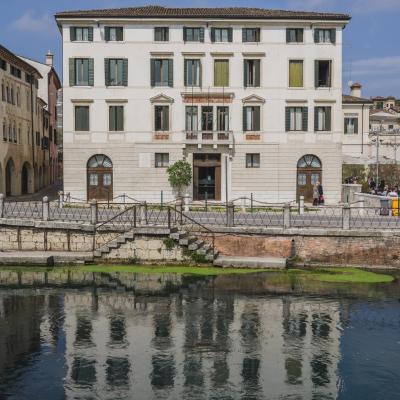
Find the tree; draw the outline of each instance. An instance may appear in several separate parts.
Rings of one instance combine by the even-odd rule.
[[[178,196],[182,196],[182,190],[186,187],[190,185],[192,178],[192,169],[190,164],[185,160],[179,160],[167,168],[168,179],[170,184],[172,188],[176,190]]]

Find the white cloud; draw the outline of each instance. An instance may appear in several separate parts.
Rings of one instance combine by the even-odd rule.
[[[32,11],[27,11],[19,18],[12,23],[12,27],[16,29],[21,31],[34,32],[48,32],[55,28],[55,22],[50,18],[49,14],[37,15]]]

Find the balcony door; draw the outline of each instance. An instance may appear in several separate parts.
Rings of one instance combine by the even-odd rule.
[[[193,200],[212,200],[221,201],[221,154],[211,153],[195,153],[193,156]]]

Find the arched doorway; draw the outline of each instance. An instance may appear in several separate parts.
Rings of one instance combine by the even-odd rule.
[[[26,194],[30,193],[30,175],[31,169],[29,163],[25,162],[22,168],[21,173],[21,194]]]
[[[88,161],[87,166],[87,196],[88,200],[96,199],[99,200],[112,200],[113,196],[113,166],[110,158],[102,154],[92,156]]]
[[[6,164],[5,175],[6,196],[10,196],[15,193],[14,192],[13,187],[15,183],[14,181],[15,179],[15,166],[13,160],[10,158]]]
[[[322,164],[319,158],[314,155],[308,154],[300,158],[297,164],[297,200],[300,196],[304,196],[305,202],[313,202],[313,187],[317,181],[318,182],[322,183]]]

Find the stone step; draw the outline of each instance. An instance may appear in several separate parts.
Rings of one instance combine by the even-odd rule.
[[[122,237],[126,239],[127,240],[133,240],[135,235],[134,232],[127,232],[123,234]]]
[[[116,240],[118,244],[119,243],[121,245],[126,243],[127,239],[123,236],[122,237],[118,237]]]
[[[120,245],[117,240],[112,240],[114,241],[111,241],[107,243],[107,247],[109,247],[109,249],[116,249],[120,247]]]
[[[187,234],[184,232],[174,232],[176,233],[171,233],[170,236],[171,239],[178,241],[187,237]]]
[[[213,250],[211,246],[206,244],[206,245],[203,246],[197,250],[197,253],[204,255],[206,255],[212,253]]]
[[[191,251],[196,251],[201,248],[204,244],[204,242],[200,240],[198,240],[188,245],[188,249]]]
[[[239,268],[246,268],[269,269],[285,269],[287,264],[287,258],[267,257],[244,257],[222,256],[218,256],[214,261],[214,265],[219,266],[224,268],[228,267]]]

